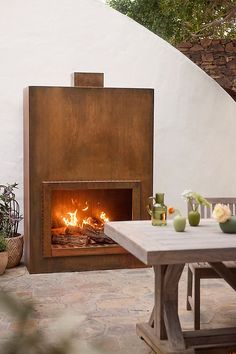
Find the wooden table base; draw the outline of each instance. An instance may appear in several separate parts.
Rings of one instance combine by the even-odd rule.
[[[193,349],[182,349],[177,351],[170,348],[170,346],[168,342],[168,340],[159,340],[155,334],[154,329],[147,323],[136,324],[136,331],[138,336],[142,339],[153,349],[155,353],[160,354],[193,354],[195,353]]]
[[[183,332],[185,337],[186,347],[185,349],[178,350],[172,349],[168,341],[169,340],[159,340],[155,334],[153,328],[147,323],[141,323],[136,325],[136,331],[138,336],[142,339],[153,349],[155,353],[160,354],[236,354],[236,328],[232,328],[231,335],[229,329],[203,330],[198,331],[194,334],[195,331],[189,331]],[[226,330],[228,334],[225,334]],[[225,344],[223,343],[225,340]]]
[[[154,267],[155,277],[155,305],[148,323],[137,324],[136,328],[138,336],[142,338],[156,353],[161,354],[236,354],[236,328],[227,328],[191,331],[182,331],[178,314],[178,284],[185,264],[179,264],[177,265],[162,265]],[[220,270],[226,281],[231,282],[235,282],[225,269],[221,263],[216,264],[214,263],[211,265]]]

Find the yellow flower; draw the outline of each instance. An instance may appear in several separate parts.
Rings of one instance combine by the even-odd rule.
[[[222,204],[216,204],[213,211],[212,216],[220,223],[224,223],[228,220],[229,220],[231,216],[231,212],[230,208],[226,205]]]

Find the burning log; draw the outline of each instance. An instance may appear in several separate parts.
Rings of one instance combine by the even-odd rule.
[[[67,227],[55,228],[51,230],[52,240],[52,244],[56,244],[72,246],[81,246],[79,247],[87,246],[90,242],[90,241],[89,237],[83,234],[80,227],[74,227],[70,226],[72,227]]]
[[[58,244],[63,245],[74,246],[83,247],[89,245],[90,240],[89,239],[87,236],[75,235],[58,235],[54,234],[53,236],[52,234],[52,244]]]
[[[95,217],[90,217],[92,216],[88,217],[85,221],[85,225],[89,225],[88,224],[93,227],[96,228],[103,228],[104,226],[104,225],[101,220]]]
[[[65,234],[68,235],[83,234],[83,229],[79,226],[70,226],[70,225],[66,227],[65,230]]]
[[[58,228],[55,228],[51,230],[52,239],[52,243],[55,244],[81,246],[86,246],[90,244],[96,245],[97,244],[114,244],[115,242],[106,235],[104,233],[104,229],[103,225],[98,227],[90,224],[86,224],[82,227],[76,226],[70,226]]]
[[[103,227],[99,228],[93,227],[92,225],[86,224],[83,229],[84,234],[88,236],[93,240],[98,243],[107,244],[114,244],[115,242],[104,233],[104,229]]]
[[[114,244],[115,242],[106,235],[104,233],[104,222],[109,221],[109,220],[106,216],[105,212],[101,212],[99,217],[91,216],[84,218],[80,224],[77,215],[77,209],[73,212],[68,212],[69,218],[64,217],[63,220],[66,226],[52,229],[51,233],[52,237],[52,243],[56,244],[78,246],[84,247],[90,244],[94,246],[102,244]]]

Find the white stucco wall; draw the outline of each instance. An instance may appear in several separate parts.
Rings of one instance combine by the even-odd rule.
[[[71,73],[76,71],[105,72],[105,86],[122,87],[149,87],[155,89],[155,142],[154,165],[154,191],[165,191],[167,203],[180,207],[185,207],[179,195],[187,187],[209,196],[218,195],[223,196],[236,195],[235,185],[236,175],[235,159],[236,143],[235,135],[236,121],[236,106],[234,101],[210,78],[184,56],[164,41],[133,21],[110,8],[98,0],[7,0],[1,1],[0,12],[0,115],[1,128],[0,149],[1,173],[0,183],[19,181],[20,188],[17,194],[22,205],[23,193],[23,125],[22,92],[24,87],[31,85],[71,85]]]

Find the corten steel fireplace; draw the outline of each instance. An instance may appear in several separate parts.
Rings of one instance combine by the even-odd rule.
[[[153,89],[103,88],[103,74],[74,73],[74,87],[28,87],[24,93],[24,176],[25,210],[24,215],[25,225],[25,253],[28,270],[32,273],[139,267],[143,264],[104,234],[104,223],[111,220],[147,219],[146,204],[148,196],[152,195],[153,125]]]

